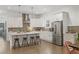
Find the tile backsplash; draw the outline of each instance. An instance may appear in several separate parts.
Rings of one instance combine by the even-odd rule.
[[[79,33],[79,26],[68,26],[68,32],[75,32]]]
[[[17,27],[19,28],[8,28],[8,31],[16,32],[21,31],[24,29]]]

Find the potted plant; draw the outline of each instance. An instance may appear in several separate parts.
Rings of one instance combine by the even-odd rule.
[[[79,32],[78,34],[77,41],[79,41]]]
[[[79,34],[78,32],[77,37],[76,43],[79,47]]]

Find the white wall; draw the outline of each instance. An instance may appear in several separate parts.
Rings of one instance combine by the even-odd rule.
[[[79,26],[79,21],[78,18],[79,20],[78,14],[79,16],[79,10],[78,12],[79,8],[75,7],[70,7],[72,8],[63,9],[63,11],[65,11],[69,13],[69,19],[70,23],[69,26]],[[77,11],[77,9],[78,9],[78,10]]]
[[[65,11],[69,13],[69,20],[70,24],[68,25],[73,26],[79,26],[79,6],[75,6],[73,7],[64,9],[61,11]]]

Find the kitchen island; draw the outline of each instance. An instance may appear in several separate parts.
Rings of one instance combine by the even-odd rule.
[[[28,39],[28,43],[30,39],[30,36],[37,37],[35,36],[39,36],[39,32],[32,31],[34,32],[9,32],[8,39],[9,42],[10,40],[10,48],[12,49],[14,44],[14,40],[15,38],[19,38],[20,45],[22,45],[23,37],[27,37]]]

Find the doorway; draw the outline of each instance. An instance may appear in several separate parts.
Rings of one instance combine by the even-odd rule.
[[[1,38],[6,39],[6,23],[0,23],[0,37],[3,37]]]

